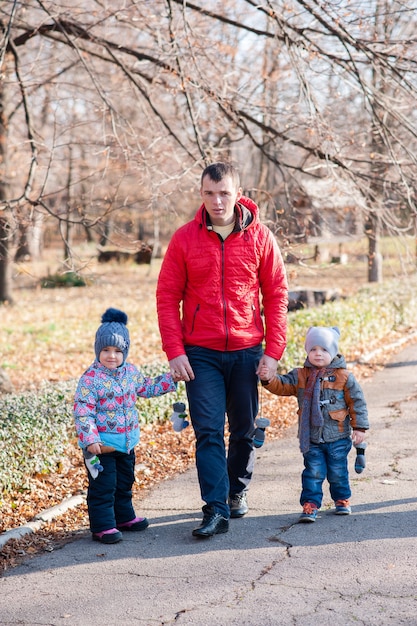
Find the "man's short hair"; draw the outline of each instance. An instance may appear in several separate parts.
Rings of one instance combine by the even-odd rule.
[[[222,162],[217,162],[206,167],[203,172],[201,178],[201,187],[203,183],[203,179],[207,176],[214,182],[219,182],[225,178],[226,176],[230,176],[237,190],[240,186],[240,178],[238,170],[231,164]]]

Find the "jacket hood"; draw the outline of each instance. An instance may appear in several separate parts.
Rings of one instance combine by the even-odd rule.
[[[234,230],[242,230],[248,227],[252,222],[259,221],[259,209],[256,203],[246,196],[241,196],[241,197],[235,206],[235,212],[238,217],[238,221]],[[211,224],[210,217],[207,212],[203,203],[199,208],[195,216],[195,220],[199,223],[200,227],[204,225],[208,228],[211,228]]]

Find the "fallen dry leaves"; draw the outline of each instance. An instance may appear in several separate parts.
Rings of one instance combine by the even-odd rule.
[[[25,268],[23,288],[15,293],[16,305],[2,308],[2,321],[0,329],[0,343],[2,350],[0,365],[6,364],[6,371],[18,392],[37,388],[42,380],[57,381],[78,377],[93,359],[93,339],[103,311],[111,305],[128,312],[132,346],[129,359],[138,364],[165,361],[157,329],[154,296],[157,269],[151,270],[142,266],[116,266],[101,268],[93,265],[90,270],[95,282],[91,287],[60,290],[41,290],[33,287],[38,279],[34,268]],[[55,474],[31,477],[30,488],[3,495],[0,504],[1,521],[0,532],[26,524],[42,511],[60,503],[68,497],[85,492],[87,484],[86,474],[78,448],[74,441]],[[194,438],[191,426],[180,434],[174,432],[169,421],[142,426],[141,441],[137,451],[137,481],[134,486],[135,500],[140,502],[149,490],[160,482],[187,470],[194,465]],[[18,539],[10,539],[2,549],[0,556],[0,574],[25,559],[41,552],[50,551],[88,530],[87,505],[83,504],[61,515],[35,532]],[[281,438],[296,418],[294,398],[278,398],[264,392],[262,396],[262,415],[272,420],[267,432],[268,440]],[[368,377],[376,366],[363,366],[356,368],[355,372],[359,379]],[[19,286],[19,275],[15,279]]]
[[[156,424],[143,426],[141,432],[141,442],[137,449],[136,481],[133,489],[135,500],[140,502],[148,490],[160,482],[185,471],[194,465],[194,436],[191,426],[180,433],[174,432],[170,422],[166,421]],[[80,452],[74,444],[68,451],[67,461],[58,473],[46,476],[34,476],[31,481],[29,490],[22,492],[16,492],[5,497],[2,508],[2,529],[24,525],[42,511],[59,503],[70,496],[85,492],[87,485],[86,472],[83,465]],[[88,530],[87,506],[83,504],[69,510],[35,532],[18,539],[11,539],[5,544],[0,555],[0,572],[17,565],[24,559],[40,552],[50,551]],[[291,400],[272,397],[264,402],[263,416],[271,418],[271,424],[267,432],[268,441],[282,436],[286,427],[294,422],[294,412]]]

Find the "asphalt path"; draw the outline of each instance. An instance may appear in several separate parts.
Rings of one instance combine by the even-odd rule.
[[[388,365],[363,386],[370,414],[366,469],[360,476],[353,471],[355,452],[351,452],[352,516],[334,516],[327,487],[323,506],[315,524],[297,524],[302,463],[294,427],[280,441],[267,442],[257,453],[255,473],[249,494],[250,511],[244,518],[231,520],[229,532],[206,540],[193,539],[191,532],[201,521],[201,504],[195,469],[159,484],[141,504],[138,511],[150,518],[151,526],[142,533],[125,533],[123,542],[108,547],[92,541],[89,533],[51,553],[39,555],[8,571],[0,580],[0,625],[139,626],[167,625],[220,626],[300,626],[417,625],[417,505],[416,482],[417,460],[417,344],[412,344],[399,352]]]

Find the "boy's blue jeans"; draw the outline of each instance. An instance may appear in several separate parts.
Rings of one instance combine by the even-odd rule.
[[[345,500],[351,498],[351,491],[349,482],[348,463],[348,455],[352,446],[352,442],[350,438],[344,438],[334,442],[317,444],[311,443],[309,451],[303,455],[304,459],[304,469],[302,473],[302,490],[300,498],[300,502],[302,506],[307,502],[313,503],[319,508],[321,507],[323,496],[322,482],[327,478],[329,483],[330,495],[334,501],[341,500]]]
[[[262,355],[262,345],[237,351],[224,352],[193,346],[186,346],[186,352],[196,378],[186,384],[190,415],[196,438],[196,464],[202,500],[228,519],[230,515],[228,496],[246,491],[252,477],[255,456],[253,444],[254,423],[258,410],[258,382],[256,370]],[[227,456],[224,435],[226,413],[227,415],[230,435]]]
[[[117,451],[99,455],[100,462],[104,469],[94,480],[88,472],[89,482],[87,500],[91,533],[96,533],[113,528],[120,524],[130,521],[136,517],[132,502],[132,486],[134,482],[135,454],[133,450],[128,454]]]

